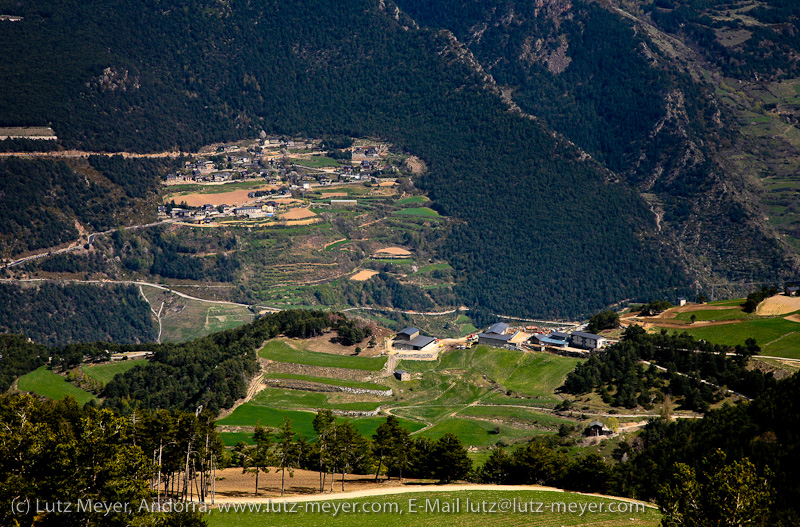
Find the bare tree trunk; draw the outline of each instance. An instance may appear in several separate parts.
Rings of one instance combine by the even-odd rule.
[[[258,495],[258,482],[260,469],[257,466],[256,468],[256,472],[255,491],[255,497],[259,496]]]
[[[381,467],[383,457],[382,453],[379,457],[379,458],[376,470],[375,478],[375,482],[378,482],[380,469]]]
[[[281,469],[281,496],[285,495],[284,494],[284,490],[285,470],[285,466],[282,466]]]

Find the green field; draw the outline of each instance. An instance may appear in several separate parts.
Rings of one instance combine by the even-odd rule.
[[[313,421],[316,413],[311,411],[292,410],[272,408],[248,403],[237,408],[230,416],[217,422],[222,426],[254,426],[259,425],[271,428],[279,428],[282,424],[285,417],[292,421],[293,430],[300,435],[310,438],[316,437],[313,427]],[[355,427],[365,436],[372,436],[379,425],[386,421],[384,417],[362,417],[349,419]],[[412,432],[425,427],[422,423],[406,419],[400,419],[400,424]],[[241,441],[244,436],[237,435],[228,438],[232,441]],[[340,417],[339,422],[345,419]]]
[[[81,370],[89,377],[105,385],[116,375],[127,371],[138,365],[144,364],[148,361],[145,359],[139,359],[137,360],[132,360],[120,361],[108,364],[94,365],[82,365]]]
[[[497,425],[491,422],[470,419],[452,418],[440,422],[418,435],[436,440],[447,433],[451,433],[460,439],[463,444],[473,446],[490,446],[502,441],[506,444],[512,443],[516,440],[527,440],[536,435],[548,433],[544,430],[524,429],[508,426],[504,424]]]
[[[411,196],[409,197],[403,198],[397,201],[398,204],[402,205],[420,203],[424,203],[430,200],[424,196]]]
[[[347,411],[372,411],[378,408],[382,402],[376,402],[386,398],[371,397],[377,401],[341,401],[344,393],[316,392],[268,387],[259,392],[252,400],[237,408],[232,415],[228,416],[225,424],[238,425],[256,425],[247,409],[254,406],[258,407],[277,408],[298,410],[315,409],[327,409]],[[242,422],[237,421],[242,414]]]
[[[267,343],[259,352],[259,356],[279,362],[287,362],[312,366],[341,368],[374,371],[380,371],[386,363],[386,357],[367,357],[347,356],[313,352],[302,349],[293,348],[283,341],[274,340]]]
[[[764,355],[789,358],[800,359],[800,333],[790,333],[785,336],[775,341],[763,348],[761,353]]]
[[[50,399],[59,400],[69,396],[73,397],[78,403],[82,405],[89,401],[97,399],[94,395],[71,384],[63,377],[54,373],[44,365],[36,370],[25,375],[18,380],[18,390],[25,392],[33,392],[37,394]]]
[[[479,331],[477,327],[470,323],[468,323],[461,326],[459,332],[461,337],[467,336],[471,334],[477,333]]]
[[[325,251],[332,251],[337,249],[350,242],[350,240],[342,240],[331,244],[326,247],[325,246]]]
[[[312,157],[296,158],[288,158],[289,162],[313,168],[332,167],[337,167],[342,165],[337,160],[324,156],[310,156]]]
[[[469,369],[480,373],[502,385],[507,389],[529,396],[557,400],[553,395],[554,390],[560,386],[568,373],[572,371],[580,360],[546,353],[525,353],[520,351],[495,349],[485,346],[479,346],[466,350],[453,350],[442,355],[438,369]]]
[[[346,503],[337,499],[338,504],[345,503],[369,510],[377,505],[383,511],[370,514],[347,514],[340,510],[338,514],[311,512],[318,509],[306,505],[297,513],[272,513],[267,516],[262,512],[223,512],[217,509],[207,516],[210,527],[260,527],[266,525],[273,527],[391,527],[518,527],[565,527],[592,525],[607,527],[658,527],[661,517],[656,507],[628,507],[623,501],[559,491],[523,490],[513,491],[481,490],[440,491],[435,487],[427,487],[419,492],[396,495],[375,496],[364,498],[348,498]],[[480,503],[517,503],[514,511],[492,513],[480,512]],[[603,503],[603,507],[593,506],[596,510],[607,510],[613,501],[615,512],[588,512],[589,503]],[[547,506],[544,512],[538,513],[524,510],[532,502],[537,509],[539,502]],[[573,512],[561,511],[556,503],[575,503]],[[445,504],[450,504],[452,512],[444,511]],[[337,498],[320,498],[322,502]],[[582,505],[584,514],[578,513]],[[440,508],[435,510],[437,502]]]
[[[298,380],[329,385],[373,390],[388,390],[388,387],[376,383],[362,382],[339,379],[294,374],[276,373],[271,373],[265,377],[269,379],[287,379]]]
[[[447,263],[434,263],[436,264],[431,264],[423,266],[419,269],[418,273],[425,273],[437,270],[448,270],[453,269],[451,265]]]
[[[709,302],[706,304],[713,306],[741,306],[745,301],[744,297],[739,299],[732,299],[717,301]]]
[[[681,312],[676,314],[675,319],[685,321],[691,321],[691,317],[695,315],[695,320],[700,321],[731,320],[745,319],[749,316],[740,309],[726,309],[722,310],[703,310],[687,312]]]
[[[748,320],[743,322],[713,326],[699,327],[688,326],[678,332],[684,331],[697,338],[716,343],[733,346],[743,344],[747,338],[754,338],[762,348],[762,353],[770,355],[778,353],[783,357],[800,358],[800,348],[792,347],[793,343],[797,342],[792,334],[800,331],[800,323],[789,321],[779,317]]]
[[[417,207],[415,208],[407,208],[396,211],[395,214],[402,215],[418,216],[427,217],[440,217],[439,213],[432,209],[427,207]]]

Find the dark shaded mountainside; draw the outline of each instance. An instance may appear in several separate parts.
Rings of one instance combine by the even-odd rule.
[[[425,159],[430,169],[421,182],[443,213],[463,220],[445,245],[444,254],[464,278],[456,290],[468,305],[519,315],[574,317],[622,300],[691,294],[715,280],[774,281],[791,274],[795,258],[764,222],[754,203],[752,183],[745,174],[727,166],[722,146],[737,142],[728,111],[717,102],[712,83],[697,73],[703,50],[678,57],[651,40],[643,25],[609,7],[583,2],[400,2],[398,6],[384,1],[304,2],[302,7],[274,2],[160,1],[146,4],[119,2],[1,2],[0,10],[24,20],[0,25],[0,43],[9,55],[22,59],[0,63],[0,126],[51,124],[64,148],[153,151],[176,148],[188,150],[210,142],[255,136],[260,130],[287,134],[373,136],[388,140]],[[775,44],[795,50],[793,40]],[[768,69],[770,60],[752,66]],[[12,197],[3,191],[0,205]],[[693,14],[705,6],[688,6]]]

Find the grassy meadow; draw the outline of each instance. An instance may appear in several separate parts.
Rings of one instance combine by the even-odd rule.
[[[118,361],[110,364],[88,365],[82,365],[81,370],[89,377],[99,382],[104,385],[108,383],[112,378],[118,374],[123,373],[133,368],[138,365],[144,364],[148,361],[145,359],[139,359],[135,360]]]
[[[71,384],[62,376],[56,374],[45,366],[39,368],[23,376],[18,381],[18,390],[25,392],[32,392],[44,397],[55,400],[59,400],[69,396],[73,397],[81,405],[91,400],[97,399],[94,395]]]
[[[259,356],[278,362],[283,362],[313,366],[378,371],[382,369],[386,361],[386,357],[369,357],[347,356],[315,352],[294,348],[285,342],[278,340],[274,340],[267,343],[259,352]]]

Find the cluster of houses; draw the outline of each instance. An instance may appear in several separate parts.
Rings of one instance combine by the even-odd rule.
[[[385,146],[355,147],[351,154],[351,163],[330,169],[321,170],[306,166],[296,159],[290,159],[291,151],[321,155],[325,154],[318,139],[288,139],[273,137],[262,137],[258,142],[247,148],[235,144],[219,146],[214,153],[208,153],[194,160],[186,162],[182,169],[166,176],[165,185],[174,185],[190,183],[220,183],[250,179],[262,179],[273,185],[292,185],[298,188],[315,182],[323,186],[338,182],[358,181],[371,176],[376,176],[386,172],[397,172],[398,168],[380,161],[380,156],[385,154]]]
[[[235,217],[255,219],[258,218],[273,217],[283,205],[279,205],[276,201],[270,200],[266,200],[243,206],[237,207],[231,205],[225,204],[218,205],[206,204],[198,208],[171,207],[166,205],[162,205],[158,206],[158,215],[163,218],[167,217],[203,223],[208,223],[215,219],[226,217]]]
[[[407,351],[428,351],[436,348],[438,344],[438,339],[428,336],[422,335],[419,329],[414,327],[407,327],[396,334],[393,345],[396,350]]]
[[[586,352],[605,348],[609,342],[607,338],[596,334],[580,331],[575,331],[568,333],[557,331],[551,331],[548,333],[539,333],[532,336],[529,342],[534,346],[543,350],[548,349],[561,352],[567,355],[584,356]]]

